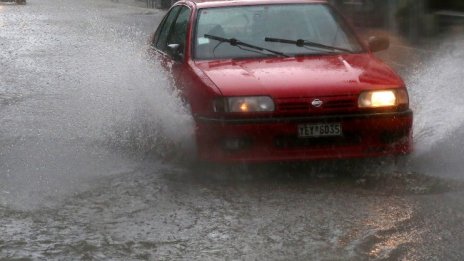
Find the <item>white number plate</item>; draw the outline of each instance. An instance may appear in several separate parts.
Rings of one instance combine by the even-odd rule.
[[[341,136],[342,134],[342,128],[340,123],[321,123],[319,124],[302,124],[298,125],[298,135],[300,138],[313,137],[320,137]]]

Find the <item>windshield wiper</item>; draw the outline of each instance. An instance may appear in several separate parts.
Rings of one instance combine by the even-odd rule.
[[[284,39],[276,38],[265,37],[265,41],[268,42],[277,42],[282,43],[291,44],[295,45],[299,47],[314,47],[329,50],[336,51],[340,51],[349,53],[353,53],[354,52],[348,49],[337,47],[326,45],[310,41],[301,39],[295,40]]]
[[[261,47],[246,43],[234,38],[230,38],[230,39],[212,35],[206,34],[205,33],[204,37],[218,41],[221,43],[227,42],[228,43],[232,46],[236,46],[243,50],[252,51],[252,50],[240,48],[241,46],[249,48],[255,50],[260,51],[261,54],[265,54],[264,51],[280,56],[286,57],[290,57],[289,56],[281,52],[276,51],[262,47]]]

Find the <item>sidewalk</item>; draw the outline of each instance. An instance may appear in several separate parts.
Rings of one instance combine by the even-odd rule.
[[[114,3],[118,3],[130,6],[144,8],[148,8],[147,1],[143,0],[108,0]],[[151,8],[149,8],[149,9],[153,9]],[[158,10],[157,8],[156,10]],[[161,9],[160,11],[162,11]]]

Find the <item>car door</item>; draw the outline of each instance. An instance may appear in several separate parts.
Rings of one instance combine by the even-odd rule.
[[[166,16],[157,32],[156,32],[153,45],[160,55],[161,63],[165,70],[166,70],[172,74],[176,87],[183,90],[185,85],[187,69],[187,63],[186,50],[188,46],[187,37],[191,12],[190,7],[179,5],[172,8]],[[168,49],[170,44],[175,44],[179,45],[178,56],[174,57],[171,56]]]

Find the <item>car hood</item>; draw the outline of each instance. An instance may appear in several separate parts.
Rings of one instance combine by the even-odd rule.
[[[228,96],[257,95],[268,95],[279,98],[330,95],[337,95],[356,94],[363,90],[371,89],[392,88],[404,85],[400,77],[381,61],[370,54],[349,54],[345,55],[339,55],[304,57],[279,58],[246,60],[226,60],[198,61],[194,64],[217,86],[223,95]]]

